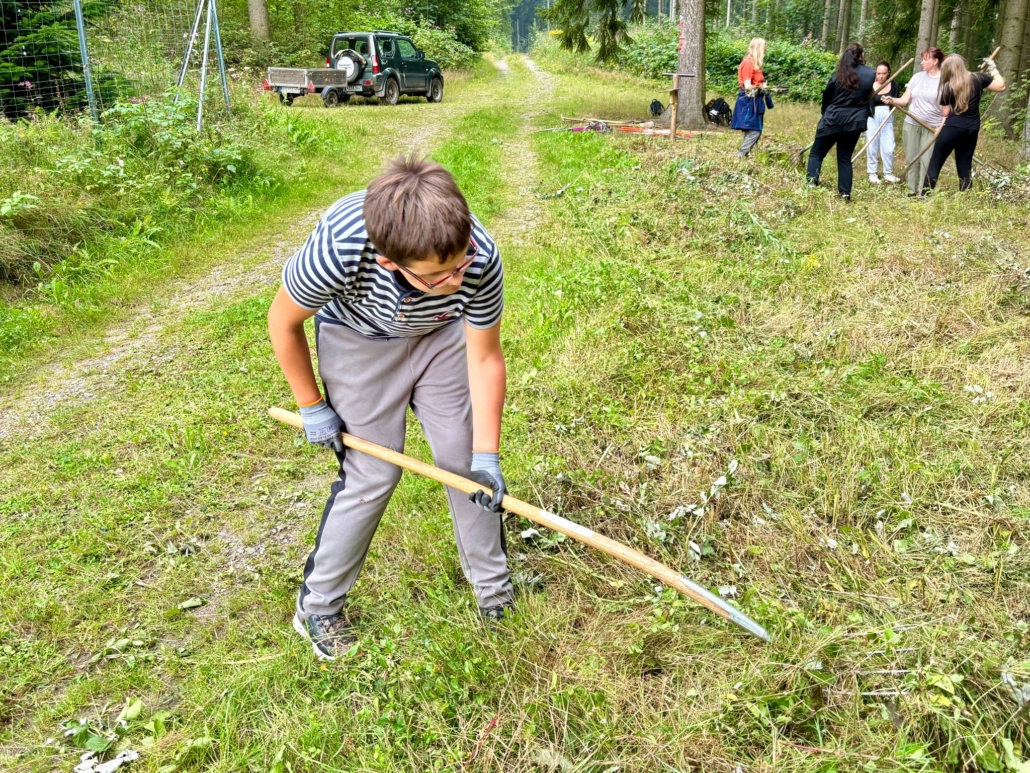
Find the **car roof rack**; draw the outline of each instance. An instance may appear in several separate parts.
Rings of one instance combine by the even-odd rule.
[[[383,35],[383,34],[387,35],[402,36],[401,33],[395,31],[379,30],[374,30],[373,33]]]

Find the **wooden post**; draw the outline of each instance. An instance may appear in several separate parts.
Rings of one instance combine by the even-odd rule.
[[[670,108],[671,112],[670,121],[670,141],[676,141],[678,104],[679,84],[679,73],[674,73],[672,77],[672,88],[670,92]]]

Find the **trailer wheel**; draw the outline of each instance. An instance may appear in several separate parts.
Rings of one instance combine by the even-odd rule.
[[[280,103],[288,107],[293,105],[294,98],[294,94],[285,94],[279,91],[279,97]]]
[[[340,101],[340,95],[338,91],[330,87],[326,87],[322,92],[321,96],[326,107],[331,108],[336,107]]]

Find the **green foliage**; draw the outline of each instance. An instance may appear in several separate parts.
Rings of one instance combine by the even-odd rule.
[[[778,40],[770,40],[764,65],[767,81],[770,85],[787,87],[788,91],[783,98],[793,101],[819,101],[826,83],[836,67],[838,56],[815,45],[799,45]],[[709,89],[724,94],[734,94],[738,91],[737,69],[747,50],[748,39],[733,39],[718,35],[712,35],[707,37],[706,54],[706,67]]]
[[[541,12],[541,16],[547,19],[559,30],[558,37],[562,47],[577,53],[584,53],[590,50],[590,35],[596,41],[596,58],[598,62],[611,62],[615,60],[624,46],[632,42],[629,33],[629,23],[643,23],[646,11],[646,0],[557,0],[550,10]]]
[[[231,124],[211,124],[198,135],[194,126],[196,103],[182,98],[176,106],[168,97],[156,100],[118,103],[104,114],[100,125],[45,117],[35,121],[0,125],[0,152],[14,163],[0,170],[0,281],[23,283],[34,279],[47,294],[59,296],[68,286],[105,271],[138,252],[154,249],[165,232],[174,231],[221,201],[252,195],[277,185],[277,176],[258,160],[258,150],[266,141],[276,141],[291,130],[275,117],[241,106]]]
[[[443,70],[450,70],[469,69],[479,60],[480,56],[473,48],[460,42],[452,32],[425,27],[418,27],[411,35],[413,42],[425,52],[427,58],[435,60]]]
[[[273,42],[257,41],[250,36],[245,4],[228,7],[222,29],[228,61],[232,64],[255,66],[312,66],[324,61],[332,34],[344,31],[392,30],[420,39],[419,46],[448,69],[469,68],[474,61],[469,50],[480,51],[488,49],[491,37],[498,34],[502,0],[436,0],[430,5],[415,4],[409,5],[400,1],[373,4],[363,2],[341,8],[309,0],[299,0],[291,4],[269,5],[273,34]]]
[[[770,84],[787,87],[788,92],[780,98],[790,101],[818,101],[825,85],[836,65],[837,56],[816,46],[796,44],[775,40],[769,42],[765,63],[766,77]],[[628,41],[610,66],[652,79],[661,79],[661,73],[675,70],[677,63],[677,30],[673,25],[647,22],[631,28]],[[737,91],[737,69],[746,52],[748,39],[709,34],[706,38],[706,70],[708,90],[727,95],[734,95]],[[552,45],[541,38],[537,45]]]

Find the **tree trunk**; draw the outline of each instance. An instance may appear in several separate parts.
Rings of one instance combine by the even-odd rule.
[[[678,72],[692,74],[696,77],[680,76],[679,83],[677,122],[683,129],[703,129],[705,125],[704,108],[705,86],[705,0],[679,0],[680,16],[680,48],[678,56]]]
[[[963,10],[963,3],[956,3],[953,13],[949,31],[949,49],[954,52],[959,50],[962,30]]]
[[[933,22],[931,26],[930,35],[930,47],[938,47],[938,38],[940,22],[940,12],[941,0],[935,0],[932,18]]]
[[[842,54],[849,43],[852,9],[852,0],[841,0],[838,21],[837,43],[836,48],[838,54]]]
[[[861,0],[858,35],[857,36],[860,42],[865,43],[865,28],[867,20],[868,4],[868,0]]]
[[[833,10],[832,0],[825,0],[820,39],[820,42],[823,48],[828,48],[829,44],[830,21]]]
[[[729,28],[731,24],[731,14],[732,0],[727,0],[726,9],[726,19],[725,24],[726,28]]]
[[[1005,18],[1001,27],[1002,32],[999,42],[1001,49],[997,58],[998,69],[1010,85],[1015,86],[1017,82],[1027,18],[1028,4],[1029,0],[1008,0],[1005,4]],[[1001,100],[999,105],[1001,122],[1008,137],[1014,138],[1011,97],[1013,89],[1009,88],[1007,93],[999,94],[995,99]]]
[[[919,53],[930,47],[931,31],[936,22],[934,15],[934,11],[936,7],[936,0],[922,0],[920,18],[918,30],[915,59],[919,60]]]
[[[1028,16],[1025,23],[1025,29],[1019,68],[1019,76],[1021,82],[1026,82],[1028,78],[1027,71],[1030,67],[1030,15]]]
[[[1018,156],[1021,161],[1030,162],[1030,120],[1025,120],[1021,145]],[[1028,100],[1028,115],[1030,115],[1030,100]]]
[[[976,26],[973,22],[971,11],[967,9],[964,12],[965,25],[963,32],[962,53],[967,62],[972,60],[975,54],[977,39],[977,35]]]
[[[994,46],[999,45],[1004,32],[1003,27],[1007,12],[1006,7],[1008,4],[1007,0],[998,0],[997,9],[997,14],[993,34],[991,38],[991,47],[993,51]]]
[[[266,41],[270,40],[270,24],[266,0],[248,0],[248,4],[249,18],[251,33],[254,37],[260,40]]]

